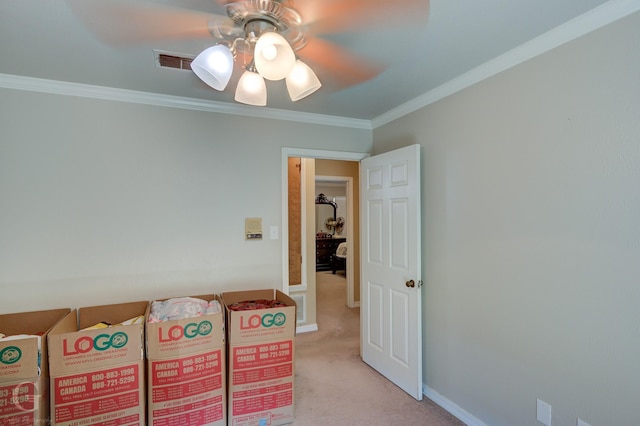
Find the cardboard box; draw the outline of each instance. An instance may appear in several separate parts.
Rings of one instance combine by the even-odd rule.
[[[296,324],[296,305],[293,299],[278,290],[268,289],[225,293],[221,295],[227,309],[228,371],[228,414],[229,426],[266,425],[274,426],[292,423],[294,419],[294,344]],[[282,301],[286,306],[282,307],[254,310],[236,311],[227,308],[231,305],[238,302],[261,299]]]
[[[77,319],[70,316],[61,321],[49,334],[48,343],[51,392],[51,425],[75,426],[80,425],[145,425],[145,415],[144,316],[148,305],[147,301],[82,308],[78,310]],[[140,323],[87,330],[83,329],[99,323],[118,324],[139,316],[143,317]]]
[[[21,334],[37,335],[41,337],[30,337],[13,340],[0,341],[0,425],[48,425],[49,411],[49,377],[46,339],[49,331],[61,320],[70,313],[71,309],[58,309],[41,311],[0,315],[0,332],[8,336]]]
[[[224,307],[218,296],[212,295],[192,296],[206,301],[219,300],[221,312],[187,319],[152,323],[148,323],[150,304],[146,317],[148,400],[148,426],[184,425],[197,426],[226,426],[226,369],[224,313]]]

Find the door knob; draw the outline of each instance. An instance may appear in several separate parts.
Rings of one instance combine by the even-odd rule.
[[[405,283],[406,287],[413,288],[415,287],[415,282],[414,280],[410,280]]]

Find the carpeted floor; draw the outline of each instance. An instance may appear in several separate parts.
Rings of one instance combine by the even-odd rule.
[[[401,425],[458,426],[464,424],[426,397],[420,403],[361,361],[359,348],[360,308],[351,309],[346,306],[346,281],[344,275],[339,273],[334,275],[330,272],[319,272],[317,276],[317,320],[319,331],[299,334],[296,338],[295,426],[338,425]]]

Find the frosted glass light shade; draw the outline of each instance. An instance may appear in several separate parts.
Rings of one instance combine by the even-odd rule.
[[[265,106],[267,97],[265,79],[257,73],[249,71],[245,71],[241,77],[238,83],[235,94],[235,100],[242,103],[257,106]]]
[[[219,44],[208,48],[203,51],[192,61],[191,66],[194,73],[204,82],[211,87],[220,91],[224,90],[230,79],[233,69],[233,56],[228,47]]]
[[[289,95],[292,101],[297,101],[313,93],[321,87],[321,83],[311,68],[301,61],[297,60],[293,69],[286,78],[286,84]]]
[[[279,34],[274,32],[266,32],[260,36],[255,46],[254,56],[255,66],[257,70],[265,79],[272,80],[280,80],[286,77],[294,67],[296,59],[293,51],[286,39]]]

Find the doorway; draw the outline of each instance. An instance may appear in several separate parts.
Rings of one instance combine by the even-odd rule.
[[[347,294],[345,303],[350,307],[359,306],[360,295],[359,282],[359,233],[357,219],[359,215],[358,201],[359,197],[359,161],[369,155],[365,153],[356,153],[283,148],[282,153],[283,175],[282,179],[283,219],[282,225],[283,251],[283,289],[296,300],[303,315],[298,316],[298,332],[317,331],[316,316],[316,285],[315,256],[316,252],[315,241],[316,229],[314,209],[314,201],[316,194],[315,185],[316,175],[323,181],[343,187],[345,192],[344,200],[347,204],[346,215],[349,220],[343,233],[349,243],[349,254],[346,261]],[[290,283],[289,210],[289,160],[292,156],[304,159],[301,163],[305,170],[301,171],[302,182],[305,182],[305,173],[313,173],[306,180],[309,184],[302,184],[300,190],[302,218],[301,225],[302,254],[301,281],[298,285]],[[352,171],[344,173],[344,167],[350,167]],[[310,160],[311,165],[305,167],[305,160]],[[293,228],[290,232],[299,232]]]
[[[362,221],[355,229],[362,228],[362,247],[353,247],[350,260],[357,259],[364,269],[355,276],[364,283],[358,294],[362,297],[361,314],[360,345],[362,360],[417,400],[422,400],[422,309],[421,284],[420,145],[416,144],[370,157],[366,154],[318,151],[282,148],[283,237],[288,235],[288,191],[287,166],[289,157],[358,161],[358,195],[354,196],[366,211],[349,215]],[[315,267],[306,288],[288,285],[288,244],[286,238],[283,242],[283,289],[292,296],[307,297],[308,307],[314,309],[312,319],[316,322],[315,313],[316,298]],[[304,256],[315,256],[313,245],[310,251],[307,243]],[[309,168],[315,174],[315,161]],[[360,242],[360,238],[350,238],[355,243]],[[309,227],[305,226],[305,234],[309,235]],[[315,240],[313,230],[310,240]],[[360,183],[360,173],[364,180]],[[315,191],[315,179],[312,187]]]

